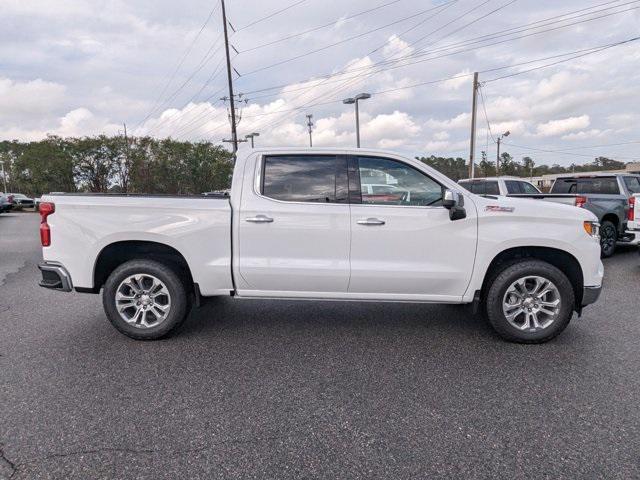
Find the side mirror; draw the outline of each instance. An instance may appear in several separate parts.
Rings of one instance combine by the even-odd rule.
[[[466,211],[464,207],[464,197],[459,193],[448,189],[444,192],[442,205],[449,210],[449,216],[452,221],[466,218]]]

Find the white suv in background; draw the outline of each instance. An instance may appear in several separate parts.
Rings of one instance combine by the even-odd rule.
[[[480,195],[500,195],[504,196],[518,194],[538,194],[543,193],[531,183],[519,177],[502,176],[500,177],[491,177],[468,179],[461,179],[458,183],[466,189],[475,194]]]

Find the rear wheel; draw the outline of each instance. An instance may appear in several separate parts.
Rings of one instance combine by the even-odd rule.
[[[612,256],[615,252],[618,233],[617,227],[610,221],[606,220],[602,222],[600,229],[601,257],[606,258]]]
[[[486,308],[489,321],[497,333],[506,340],[521,343],[543,343],[560,334],[568,325],[572,316],[575,299],[573,287],[564,273],[554,266],[539,260],[522,260],[507,266],[495,276],[489,287],[486,298]]]
[[[110,275],[105,283],[103,293],[103,307],[110,321],[121,333],[138,340],[154,340],[168,335],[180,326],[185,320],[189,310],[189,297],[184,283],[175,271],[163,263],[149,260],[131,260],[117,267]]]

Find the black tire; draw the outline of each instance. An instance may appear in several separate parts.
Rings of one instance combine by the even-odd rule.
[[[600,231],[601,257],[606,258],[611,257],[614,253],[616,249],[616,244],[618,236],[618,230],[614,223],[610,221],[606,220],[601,223]]]
[[[120,265],[111,273],[104,285],[102,300],[104,310],[109,320],[116,329],[128,337],[138,340],[156,340],[167,336],[180,327],[185,320],[190,310],[191,304],[191,298],[184,282],[174,270],[165,264],[154,260],[131,260]],[[170,309],[165,319],[157,325],[148,327],[136,327],[122,318],[116,306],[116,293],[121,283],[131,275],[143,274],[152,275],[165,284],[170,296]]]
[[[529,259],[521,259],[505,265],[489,282],[485,303],[487,316],[490,323],[499,336],[508,341],[529,344],[537,344],[547,342],[561,333],[568,325],[572,317],[575,303],[575,296],[573,286],[565,274],[554,266],[541,260]],[[512,283],[519,279],[528,276],[538,276],[551,281],[556,287],[560,295],[560,307],[557,318],[546,328],[533,332],[520,330],[509,323],[503,311],[503,302],[507,290]]]

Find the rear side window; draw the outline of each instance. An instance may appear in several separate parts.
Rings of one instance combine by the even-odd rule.
[[[496,196],[500,195],[499,189],[498,182],[494,181],[473,181],[469,182],[461,182],[460,184],[466,189],[475,194],[480,195],[492,195]]]
[[[616,177],[591,177],[589,178],[577,178],[557,179],[550,193],[588,194],[619,194],[619,187]]]
[[[283,201],[324,203],[347,202],[346,163],[343,169],[337,156],[329,155],[284,155],[265,157],[263,168],[262,194],[267,197]]]
[[[630,177],[624,177],[624,181],[626,186],[630,194],[640,193],[640,177],[634,177],[628,176]]]
[[[593,177],[595,178],[581,179],[578,180],[577,190],[579,194],[619,194],[619,188],[616,177]]]

